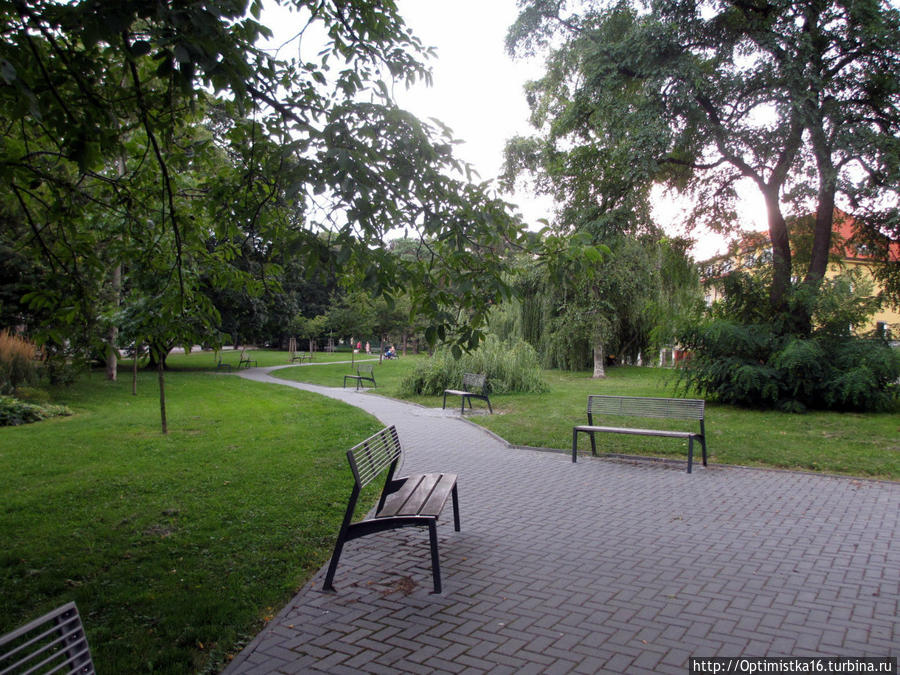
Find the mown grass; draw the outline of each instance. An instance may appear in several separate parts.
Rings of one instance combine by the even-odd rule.
[[[156,374],[140,373],[136,398],[126,369],[117,383],[107,383],[99,373],[88,376],[71,389],[54,392],[57,401],[71,406],[76,415],[20,427],[0,428],[0,540],[0,634],[66,601],[75,600],[83,614],[98,673],[188,673],[217,671],[292,595],[329,557],[352,483],[344,451],[380,427],[375,419],[352,407],[303,392],[249,382],[232,375],[170,371],[166,383],[170,434],[160,434]],[[172,359],[174,367],[192,370],[206,354]]]
[[[710,403],[706,411],[706,428],[711,461],[718,463],[815,471],[894,480],[900,479],[900,413],[870,414],[815,412],[800,415],[769,411],[756,411]],[[676,372],[668,369],[616,367],[608,369],[608,378],[594,381],[588,372],[543,371],[549,390],[540,394],[511,394],[490,396],[495,415],[472,414],[470,419],[494,432],[514,445],[571,450],[572,426],[586,423],[586,401],[589,394],[675,397]],[[686,443],[664,438],[604,434],[598,436],[598,451],[686,459]],[[416,356],[381,364],[376,369],[379,393],[402,398],[399,383],[403,376],[414,368]],[[340,387],[340,374],[348,369],[347,365],[279,370],[277,376]],[[441,397],[405,397],[426,406],[441,406]],[[659,420],[613,420],[613,424],[660,424]],[[578,446],[585,452],[590,447],[583,435]],[[668,428],[696,428],[691,425],[671,424]]]

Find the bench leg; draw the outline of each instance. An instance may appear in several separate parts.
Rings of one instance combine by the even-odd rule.
[[[485,401],[487,402],[489,409],[489,413],[492,414],[492,409],[491,404],[489,400],[489,398],[485,397]]]
[[[457,486],[455,483],[451,491],[454,521],[454,528],[456,532],[460,531],[460,519],[459,514],[458,495]]]
[[[597,456],[597,454],[595,432],[591,431],[593,432],[589,432],[590,434],[591,448],[592,456]]]
[[[704,467],[708,467],[707,460],[707,449],[705,441],[705,435],[699,438],[701,444],[702,450],[702,462]]]
[[[340,556],[341,555],[344,542],[343,539],[339,538],[336,544],[326,575],[325,581],[323,585],[323,590],[328,591],[335,592],[333,581]]]
[[[577,446],[578,430],[573,428],[572,452],[572,462],[575,463],[577,462]]]
[[[692,473],[693,449],[693,436],[689,436],[689,441],[688,455],[687,472],[688,474]]]
[[[437,523],[436,519],[432,519],[428,524],[432,564],[432,569],[434,588],[434,593],[438,594],[442,592],[438,549],[437,530]]]
[[[446,401],[447,395],[445,391],[443,395],[443,400],[442,409],[446,409]]]
[[[460,397],[462,402],[461,405],[461,414],[464,414],[465,410],[465,405],[467,397],[464,395]],[[471,401],[469,401],[469,405],[471,409]]]

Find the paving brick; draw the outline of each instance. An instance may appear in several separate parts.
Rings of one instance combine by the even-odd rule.
[[[459,473],[462,533],[443,518],[438,529],[444,594],[432,595],[427,535],[413,528],[355,540],[346,547],[335,582],[337,593],[322,593],[322,570],[228,667],[224,673],[505,673],[686,672],[688,656],[845,655],[890,656],[900,643],[900,484],[712,465],[687,476],[682,465],[585,457],[573,464],[565,454],[511,448],[453,412],[427,409],[363,393],[297,385],[355,404],[396,427],[406,449],[403,472],[447,470]],[[258,378],[263,368],[240,374]]]

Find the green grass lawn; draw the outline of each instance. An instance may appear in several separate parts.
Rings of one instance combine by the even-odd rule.
[[[266,616],[276,612],[330,556],[352,483],[344,451],[381,427],[376,420],[355,408],[303,392],[250,382],[231,375],[199,372],[170,372],[166,379],[170,434],[160,435],[156,374],[140,373],[138,397],[131,396],[131,374],[124,370],[114,385],[95,373],[55,397],[75,410],[76,415],[14,428],[0,428],[0,540],[0,634],[66,601],[76,600],[84,618],[98,673],[190,673],[221,670],[228,657],[262,628]],[[191,369],[208,355],[173,358],[173,367]]]
[[[706,428],[711,462],[817,471],[896,480],[900,479],[900,413],[870,414],[815,412],[799,415],[768,411],[755,411],[709,403],[706,409]],[[586,423],[586,403],[588,394],[602,394],[669,397],[675,395],[676,372],[672,370],[652,368],[617,367],[608,369],[608,378],[594,381],[587,372],[544,371],[549,390],[541,394],[491,395],[495,415],[471,415],[471,419],[516,445],[571,450],[572,426]],[[598,451],[686,459],[686,442],[662,438],[603,434],[598,436]],[[385,362],[376,367],[377,390],[385,395],[400,397],[399,385],[403,376],[412,370],[420,356]],[[275,376],[340,387],[342,373],[350,372],[349,365],[294,368],[278,371]],[[423,405],[437,408],[442,402],[441,396],[410,398]],[[669,428],[695,429],[696,425],[672,424]],[[589,441],[582,436],[579,447],[588,451]],[[452,405],[459,406],[459,399],[454,397]],[[660,424],[660,419],[648,424]]]
[[[0,428],[0,623],[1,634],[66,601],[75,600],[81,609],[99,673],[198,673],[218,671],[329,557],[352,483],[344,452],[381,426],[374,418],[344,404],[300,391],[256,383],[217,371],[213,353],[171,355],[166,382],[170,434],[160,435],[156,373],[139,373],[138,396],[131,396],[131,376],[126,363],[118,383],[107,383],[99,372],[82,378],[74,387],[53,392],[55,401],[70,406],[76,415],[14,428]],[[900,416],[821,413],[792,415],[708,405],[707,428],[712,462],[822,471],[900,480]],[[595,381],[586,373],[546,372],[547,393],[491,396],[496,415],[475,414],[470,417],[516,445],[569,449],[572,425],[585,422],[586,395],[593,393],[671,397],[674,372],[665,369],[611,368],[607,380]],[[316,354],[316,364],[278,370],[276,375],[336,387],[352,369],[350,353]],[[668,439],[604,435],[599,438],[601,450],[685,459],[685,444]],[[424,356],[409,356],[375,365],[378,393],[399,397],[400,382]],[[287,352],[254,351],[260,366],[289,365]],[[410,398],[421,405],[439,407],[441,396]],[[227,352],[223,358],[237,362],[238,352]]]

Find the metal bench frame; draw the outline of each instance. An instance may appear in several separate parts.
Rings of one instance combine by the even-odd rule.
[[[688,446],[687,474],[692,472],[694,439],[701,443],[703,466],[707,466],[707,449],[705,437],[704,415],[705,401],[700,399],[678,399],[599,395],[589,395],[587,406],[588,424],[573,427],[572,461],[576,463],[578,434],[587,432],[590,436],[592,455],[597,456],[595,433],[615,433],[688,439]],[[700,433],[685,431],[603,426],[595,425],[594,415],[609,415],[699,421]]]
[[[468,400],[470,410],[472,407],[471,398],[484,400],[487,404],[491,415],[492,413],[492,407],[488,396],[485,392],[486,374],[481,374],[465,373],[463,377],[462,389],[458,390],[448,389],[443,391],[443,403],[442,408],[446,409],[446,400],[448,394],[461,396],[461,414],[465,413],[465,405]],[[478,390],[477,392],[471,390]]]
[[[94,674],[95,670],[79,613],[74,602],[70,602],[7,634],[0,637],[0,673],[47,673]]]
[[[395,478],[395,471],[402,457],[402,450],[396,428],[391,425],[346,452],[354,478],[354,484],[322,590],[334,591],[333,580],[344,544],[348,541],[379,532],[405,527],[427,527],[429,532],[434,593],[442,593],[436,523],[448,499],[452,498],[455,531],[460,531],[457,483],[457,474],[431,473]],[[387,476],[374,516],[355,523],[351,523],[361,489],[386,470]]]
[[[238,365],[238,370],[242,367],[248,367],[249,369],[251,362],[255,368],[257,365],[257,361],[248,357],[245,353],[245,349],[242,349]]]
[[[312,354],[308,352],[297,352],[292,355],[290,359],[291,363],[298,361],[302,364],[304,360],[312,363]]]
[[[377,387],[377,386],[374,376],[374,365],[371,364],[357,366],[357,375],[344,375],[343,386],[345,387],[348,379],[355,380],[356,382],[356,389],[359,390],[360,386],[363,381],[370,381],[373,387]]]

